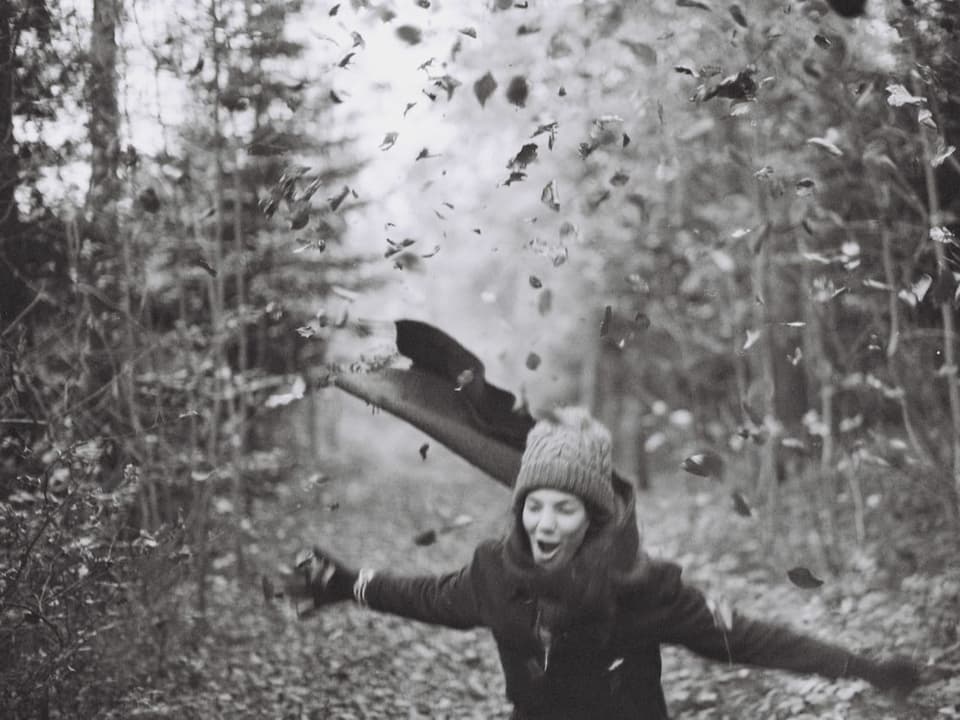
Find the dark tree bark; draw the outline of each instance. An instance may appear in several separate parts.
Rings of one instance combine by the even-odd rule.
[[[117,50],[116,33],[121,5],[120,0],[94,0],[94,8],[90,50],[90,67],[87,84],[87,100],[90,113],[89,136],[92,146],[90,183],[87,203],[101,242],[115,238],[117,223],[115,205],[119,192],[118,168],[119,148],[119,115],[117,95]]]

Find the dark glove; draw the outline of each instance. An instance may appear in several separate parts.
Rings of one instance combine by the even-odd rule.
[[[866,680],[879,689],[900,696],[907,696],[924,682],[922,667],[908,658],[897,656],[891,658],[867,663],[862,676]]]
[[[353,598],[353,588],[359,574],[317,547],[299,552],[294,569],[283,577],[284,594],[295,600],[308,598],[312,599],[315,607]]]

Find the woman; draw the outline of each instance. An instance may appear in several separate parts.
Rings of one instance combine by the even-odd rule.
[[[513,495],[514,527],[504,540],[483,542],[477,549],[470,565],[443,576],[399,577],[366,569],[355,572],[316,549],[286,584],[291,596],[311,596],[316,605],[350,599],[377,610],[452,628],[488,627],[494,635],[516,720],[563,719],[662,720],[668,717],[661,681],[661,644],[678,644],[711,659],[841,678],[862,678],[883,689],[908,692],[920,683],[918,667],[903,658],[877,662],[777,626],[734,615],[728,626],[714,616],[700,591],[682,583],[678,565],[652,560],[640,550],[632,487],[612,474],[610,434],[580,408],[563,408],[537,424],[529,433]]]

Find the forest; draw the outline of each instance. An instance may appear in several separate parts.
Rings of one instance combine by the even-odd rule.
[[[319,542],[351,562],[411,572],[446,572],[467,563],[477,542],[504,532],[507,491],[431,436],[338,388],[338,377],[372,375],[405,362],[395,343],[396,320],[416,319],[440,328],[483,360],[488,378],[534,414],[561,403],[584,404],[612,430],[615,467],[636,485],[644,548],[684,565],[684,578],[709,591],[719,614],[735,607],[865,651],[899,653],[940,674],[907,698],[892,698],[868,686],[707,662],[672,648],[664,651],[664,688],[672,716],[686,718],[960,718],[960,152],[960,6],[951,0],[510,0],[91,0],[0,0],[0,717],[11,718],[510,718],[494,646],[483,632],[440,630],[346,606],[311,613],[267,598],[260,579],[292,563],[298,550]]]

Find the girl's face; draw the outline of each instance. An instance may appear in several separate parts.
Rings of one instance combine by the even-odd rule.
[[[587,510],[582,500],[576,495],[564,491],[542,488],[531,491],[526,496],[522,510],[522,522],[528,537],[534,561],[539,565],[553,569],[563,567],[576,553],[583,541],[589,524]]]

